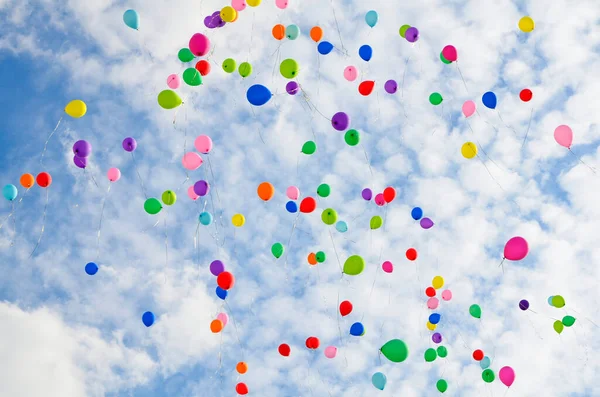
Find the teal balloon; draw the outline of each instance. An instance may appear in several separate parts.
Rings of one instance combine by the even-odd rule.
[[[548,304],[551,306],[553,306],[552,301],[554,297],[555,296],[549,296],[547,300]]]
[[[286,27],[285,32],[286,37],[290,40],[294,40],[298,38],[300,34],[300,28],[296,25],[295,24],[291,24]]]
[[[386,376],[384,374],[380,372],[376,372],[372,377],[372,383],[374,387],[380,390],[384,390],[387,380]]]
[[[347,223],[344,221],[338,221],[335,226],[337,231],[341,233],[343,233],[347,232],[348,228]]]
[[[123,20],[126,26],[127,26],[133,29],[138,30],[139,26],[139,17],[138,13],[134,10],[132,9],[128,9],[123,15]]]
[[[4,198],[10,201],[11,201],[15,200],[18,194],[18,191],[16,186],[11,184],[8,184],[3,187],[3,194]]]
[[[213,221],[213,217],[209,212],[203,211],[199,216],[199,221],[202,225],[207,226],[211,225]]]
[[[491,361],[489,357],[487,356],[486,356],[480,361],[480,365],[481,369],[486,369],[491,365]]]
[[[369,26],[372,28],[377,24],[378,20],[378,15],[376,11],[372,10],[371,10],[367,12],[365,16],[365,20],[368,26]]]

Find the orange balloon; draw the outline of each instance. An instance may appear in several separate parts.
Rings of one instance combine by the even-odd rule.
[[[223,323],[221,320],[217,319],[216,319],[212,321],[210,325],[210,328],[213,333],[219,333],[223,328]]]
[[[321,27],[317,26],[314,27],[310,29],[310,36],[315,42],[319,42],[322,39],[323,35],[323,31]]]
[[[248,370],[248,365],[244,362],[243,361],[237,363],[236,368],[237,372],[241,374],[245,374]]]
[[[285,36],[285,26],[281,24],[278,24],[273,27],[272,32],[273,37],[278,40],[282,40]]]
[[[268,182],[263,182],[258,186],[257,191],[258,196],[264,201],[269,201],[273,196],[275,192],[274,188],[272,184]]]
[[[310,253],[308,256],[308,263],[311,265],[316,265],[317,263],[316,254],[314,253]]]
[[[35,180],[33,175],[28,173],[24,174],[20,177],[20,183],[23,187],[28,189],[32,187],[34,184]]]

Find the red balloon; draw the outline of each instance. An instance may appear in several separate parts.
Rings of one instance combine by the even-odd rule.
[[[217,277],[217,282],[218,286],[225,290],[228,290],[232,288],[235,282],[235,278],[234,277],[230,272],[225,271],[220,273]]]
[[[50,186],[52,182],[52,178],[50,174],[46,172],[42,172],[36,176],[36,181],[39,186],[43,188],[46,188]]]
[[[316,208],[317,204],[316,200],[312,197],[305,197],[301,202],[300,207],[300,211],[304,213],[309,213],[313,212]]]
[[[286,357],[290,355],[291,350],[289,345],[284,343],[279,346],[278,350],[281,355]]]
[[[417,259],[417,253],[416,249],[412,248],[409,248],[406,252],[406,256],[408,260],[413,261]]]
[[[248,394],[249,391],[247,386],[245,383],[241,382],[236,385],[236,392],[240,395],[244,395]]]
[[[353,309],[353,306],[351,302],[346,300],[346,301],[341,302],[340,305],[339,309],[341,316],[345,316],[351,313]]]
[[[305,343],[306,347],[310,349],[312,345],[312,338],[314,337],[309,337],[307,338]]]
[[[436,290],[432,287],[428,287],[425,291],[426,295],[429,297],[434,297],[436,294]]]
[[[306,347],[310,349],[318,349],[320,342],[318,338],[314,337],[310,336],[312,337],[307,338],[306,343]]]
[[[523,102],[527,102],[531,100],[533,95],[532,91],[529,89],[524,89],[519,93],[520,98]]]
[[[484,358],[484,354],[482,350],[478,349],[474,351],[472,355],[475,361],[480,361]]]
[[[368,80],[360,83],[358,87],[359,93],[363,95],[363,96],[367,96],[371,94],[374,88],[375,82],[373,81],[368,81]]]
[[[205,76],[209,74],[211,70],[211,66],[209,62],[205,60],[201,60],[197,62],[195,66],[196,70],[198,70],[202,76]]]
[[[396,192],[394,188],[392,187],[386,187],[383,192],[383,196],[386,203],[390,203],[391,202],[395,199],[396,195]]]

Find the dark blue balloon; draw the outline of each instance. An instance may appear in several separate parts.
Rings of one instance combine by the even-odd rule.
[[[414,220],[418,220],[422,218],[423,214],[423,210],[420,207],[416,207],[412,209],[411,214],[411,215]]]
[[[228,291],[221,288],[222,287],[217,286],[216,290],[216,294],[220,299],[225,300],[228,294]]]
[[[373,52],[372,48],[368,45],[364,45],[359,48],[359,55],[363,60],[369,62],[372,57]]]
[[[495,109],[497,104],[497,98],[496,96],[493,92],[489,91],[482,95],[482,101],[485,106],[491,109]]]
[[[358,322],[357,322],[353,324],[352,325],[350,329],[350,334],[354,336],[361,336],[364,332],[364,327],[362,323]]]
[[[255,106],[261,106],[267,103],[271,98],[272,94],[268,88],[260,84],[256,84],[248,88],[246,96],[248,101]]]
[[[89,262],[91,263],[87,263],[85,267],[85,272],[89,275],[95,275],[98,271],[98,265],[93,262]]]
[[[155,320],[155,316],[152,312],[148,311],[142,315],[142,320],[145,326],[148,327],[152,326],[154,324]]]
[[[334,47],[332,43],[325,41],[323,41],[319,43],[317,49],[320,54],[325,55],[329,54],[333,49]]]
[[[429,317],[429,322],[432,324],[437,324],[439,323],[441,319],[441,315],[437,313],[432,313]]]
[[[296,202],[292,201],[288,201],[286,204],[286,210],[290,213],[296,213],[298,210],[298,206]]]

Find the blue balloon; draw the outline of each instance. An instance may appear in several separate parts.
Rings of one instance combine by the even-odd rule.
[[[372,377],[372,382],[373,386],[380,390],[384,390],[387,380],[386,376],[382,373],[380,372],[376,372]]]
[[[487,356],[485,356],[480,362],[480,366],[482,369],[486,369],[491,365],[491,361],[489,357]]]
[[[139,26],[139,16],[137,12],[135,10],[129,9],[123,14],[123,20],[125,24],[129,27],[133,29],[138,30]]]
[[[496,96],[493,92],[489,91],[482,95],[482,101],[485,106],[491,109],[495,109],[497,104],[497,98]]]
[[[142,320],[145,326],[148,327],[152,326],[154,324],[155,320],[155,316],[152,312],[148,311],[142,315]]]
[[[429,317],[429,322],[432,324],[437,324],[439,323],[441,319],[441,315],[437,313],[432,313]]]
[[[325,55],[329,54],[333,49],[335,47],[330,42],[326,41],[321,41],[318,45],[317,49],[320,54]]]
[[[345,233],[348,229],[348,227],[345,221],[338,221],[335,226],[337,231],[341,233]]]
[[[7,200],[12,201],[17,198],[18,192],[16,185],[8,184],[3,187],[3,195]]]
[[[286,210],[290,213],[296,213],[298,210],[298,206],[296,202],[292,201],[288,201],[286,204]]]
[[[350,329],[350,334],[354,336],[360,336],[364,334],[365,330],[363,324],[359,322],[353,323]]]
[[[418,220],[422,218],[423,214],[423,210],[420,207],[416,207],[412,209],[411,214],[411,215],[414,220]]]
[[[552,301],[554,296],[549,296],[547,301],[550,306],[553,306]]]
[[[200,213],[199,218],[200,223],[203,225],[208,226],[211,224],[212,224],[213,218],[213,217],[209,212],[203,211],[205,212]]]
[[[372,57],[373,52],[372,48],[368,45],[364,45],[359,48],[359,55],[363,60],[368,62]]]
[[[89,275],[94,275],[98,272],[98,268],[99,269],[97,264],[93,262],[89,262],[91,263],[87,263],[85,267],[85,272]]]
[[[255,106],[261,106],[267,103],[271,99],[272,95],[271,91],[263,85],[257,84],[248,88],[246,96],[248,101]]]
[[[365,16],[365,20],[368,26],[369,26],[372,28],[375,26],[378,21],[378,15],[376,11],[372,10],[371,10],[367,12]]]
[[[225,300],[228,294],[228,291],[221,288],[222,287],[217,286],[216,290],[216,294],[220,299]]]

